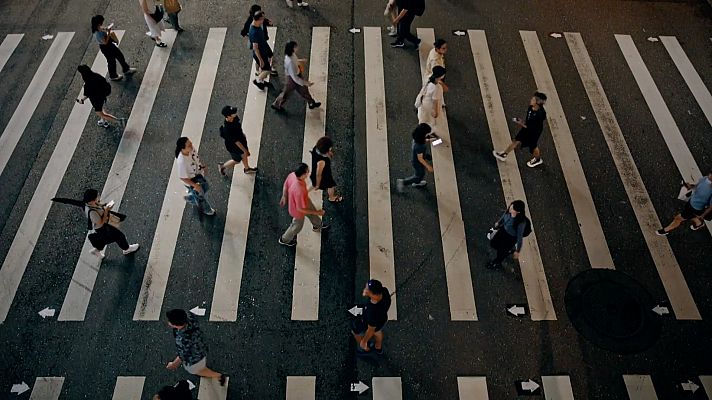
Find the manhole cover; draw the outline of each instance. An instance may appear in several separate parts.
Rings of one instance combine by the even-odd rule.
[[[577,275],[569,282],[565,295],[566,311],[575,329],[590,342],[599,347],[620,354],[628,354],[641,352],[652,346],[657,340],[661,331],[660,317],[651,310],[656,306],[653,299],[643,286],[629,276],[619,271],[606,269],[590,269]]]

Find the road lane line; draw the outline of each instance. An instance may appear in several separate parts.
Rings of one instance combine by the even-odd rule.
[[[322,234],[306,228],[300,235],[296,248],[293,287],[292,311],[291,320],[318,320],[319,302],[319,285],[321,240]],[[330,27],[314,27],[312,34],[311,54],[309,60],[309,80],[315,83],[309,89],[313,97],[322,103],[321,107],[313,110],[306,109],[303,152],[302,158],[306,164],[311,166],[311,150],[319,138],[326,135],[325,130],[327,103],[327,91]],[[323,205],[323,191],[317,190],[309,193],[311,200],[317,209],[321,209]]]
[[[630,400],[658,400],[650,375],[623,375],[624,380],[627,392]]]
[[[224,386],[220,386],[219,380],[211,378],[202,378],[201,376],[200,381],[198,395],[198,399],[203,400],[226,400],[229,383],[229,376]],[[272,36],[271,32],[269,36]]]
[[[395,283],[394,256],[388,151],[386,105],[383,66],[381,27],[364,27],[363,33],[364,43],[365,96],[367,164],[369,250],[370,278],[379,280],[392,292],[396,291]],[[393,296],[388,315],[390,320],[397,320],[397,296]]]
[[[486,377],[480,377],[468,376],[466,377],[457,377],[459,400],[489,400],[486,381]]]
[[[586,179],[559,97],[536,32],[532,31],[520,31],[521,36],[538,89],[548,96],[546,107],[550,131],[556,147],[563,173],[590,263],[593,268],[615,268]]]
[[[168,30],[162,36],[163,42],[167,45],[166,49],[155,47],[151,56],[129,117],[101,195],[101,199],[115,202],[114,210],[119,210],[122,200],[149,117],[167,64],[176,35],[176,30]],[[87,238],[84,244],[58,318],[61,321],[81,321],[85,319],[86,312],[99,271],[101,260],[96,256],[90,253],[93,248]]]
[[[699,378],[701,382],[708,397],[708,398],[712,398],[712,375],[708,375],[704,376],[699,376]]]
[[[440,145],[431,149],[432,154],[437,205],[444,260],[451,320],[466,321],[478,321],[470,266],[459,195],[446,110],[442,108],[442,117],[438,121],[437,132],[444,142]],[[424,82],[429,78],[426,74],[427,58],[435,40],[434,30],[430,28],[417,28],[417,34],[421,41],[419,49],[421,73]]]
[[[666,49],[699,105],[707,119],[709,124],[712,125],[712,95],[705,85],[700,76],[685,53],[675,36],[659,36],[660,40]]]
[[[402,400],[402,392],[401,377],[373,377],[372,382],[372,386],[373,400]]]
[[[3,172],[15,148],[18,143],[42,98],[64,54],[74,35],[74,32],[59,32],[55,38],[14,112],[0,138],[0,175]]]
[[[316,376],[287,376],[286,395],[286,400],[311,400],[315,399],[315,390]],[[309,59],[313,61],[313,58]]]
[[[571,53],[594,112],[596,116],[634,212],[656,267],[677,319],[686,319],[699,320],[701,317],[667,238],[656,235],[655,231],[661,226],[653,205],[613,111],[608,100],[580,34],[566,32],[565,36]]]
[[[0,270],[0,282],[5,282],[0,287],[0,322],[4,321],[8,313],[48,215],[50,211],[49,199],[55,196],[74,153],[92,108],[90,103],[81,104],[75,103],[39,182],[36,188]],[[103,76],[108,73],[108,67],[102,54],[97,49],[97,54],[92,65],[92,70]],[[115,31],[120,41],[125,32],[121,31]],[[84,92],[81,88],[78,97]]]
[[[59,398],[65,377],[38,377],[35,381],[29,400],[58,400]]]
[[[168,181],[159,217],[133,318],[135,320],[159,320],[160,315],[185,206],[185,185],[178,179],[177,162],[174,160]],[[189,136],[197,151],[200,146],[208,108],[226,34],[228,28],[210,28],[195,81],[182,131],[180,136]]]
[[[562,376],[542,376],[542,383],[544,395],[546,400],[574,400],[573,392],[569,376],[560,375]]]
[[[24,36],[24,34],[8,34],[0,45],[0,72],[2,70],[11,56],[21,40]]]
[[[507,204],[518,199],[525,202],[526,212],[532,222],[532,233],[524,239],[525,243],[520,254],[519,263],[528,303],[531,319],[536,321],[541,320],[553,320],[557,319],[550,293],[536,234],[536,225],[529,208],[521,177],[516,160],[516,155],[513,151],[510,155],[513,161],[497,162],[505,200]],[[468,33],[487,119],[490,130],[491,139],[495,149],[505,149],[511,142],[511,138],[488,46],[485,32],[481,30],[469,30]]]
[[[228,203],[225,220],[225,225],[214,291],[210,313],[210,321],[236,321],[244,263],[256,174],[239,174],[239,164],[233,172]],[[249,143],[251,165],[257,167],[264,119],[267,91],[261,91],[252,84],[256,70],[254,62],[248,78],[247,97],[243,114],[242,126]],[[277,28],[269,27],[268,32],[270,37],[269,44],[273,49]]]
[[[645,65],[630,35],[614,35],[623,55],[643,95],[645,100],[683,179],[688,182],[696,182],[702,174],[679,129],[649,71]],[[712,222],[706,221],[707,230],[712,234]]]
[[[115,388],[113,393],[112,400],[141,400],[144,385],[145,377],[141,376],[119,376],[117,379]]]

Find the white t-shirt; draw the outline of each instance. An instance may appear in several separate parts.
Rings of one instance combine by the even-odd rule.
[[[443,89],[441,85],[428,82],[425,93],[423,97],[423,103],[430,103],[429,105],[432,107],[436,100],[442,100],[443,96]]]
[[[440,66],[444,68],[445,64],[444,56],[438,53],[434,47],[429,53],[426,65],[426,79],[432,75],[432,69],[436,66]]]
[[[178,174],[179,178],[184,179],[192,179],[197,175],[202,173],[200,166],[201,164],[197,153],[194,148],[187,156],[180,153],[177,158],[177,164]]]

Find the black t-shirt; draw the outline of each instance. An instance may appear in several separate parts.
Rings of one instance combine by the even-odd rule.
[[[533,110],[532,106],[529,106],[527,112],[525,125],[527,126],[527,130],[533,133],[540,134],[543,130],[543,124],[546,118],[546,112],[543,106],[539,106],[539,110]]]
[[[240,120],[236,118],[231,122],[225,121],[224,126],[220,128],[220,133],[225,142],[225,146],[228,152],[242,154],[243,152],[236,144],[236,142],[240,142],[247,149],[247,140],[241,126]]]
[[[382,298],[379,302],[375,304],[369,301],[365,306],[363,310],[363,320],[367,325],[375,327],[379,329],[388,321],[388,315],[387,313],[391,305],[391,296],[387,288],[384,287]]]

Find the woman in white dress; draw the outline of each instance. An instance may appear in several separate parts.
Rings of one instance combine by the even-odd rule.
[[[153,0],[139,0],[139,3],[142,9],[145,21],[149,30],[146,34],[151,37],[151,39],[155,41],[157,47],[166,47],[167,45],[161,41],[161,32],[165,30],[162,18],[160,18],[158,22],[150,15],[155,12],[155,5]],[[149,1],[152,6],[153,7],[149,7]]]
[[[438,66],[432,68],[432,73],[427,82],[419,94],[420,99],[417,100],[419,104],[418,111],[418,123],[427,123],[431,128],[433,133],[436,132],[438,119],[442,113],[443,88],[442,81],[446,72],[445,68]]]
[[[426,77],[432,75],[432,71],[435,66],[440,66],[445,68],[445,55],[448,49],[447,42],[443,39],[438,39],[434,42],[433,47],[430,51],[427,59],[426,68]],[[448,93],[448,87],[444,81],[439,84],[441,84],[444,93]],[[443,98],[442,106],[445,107],[445,103]]]

